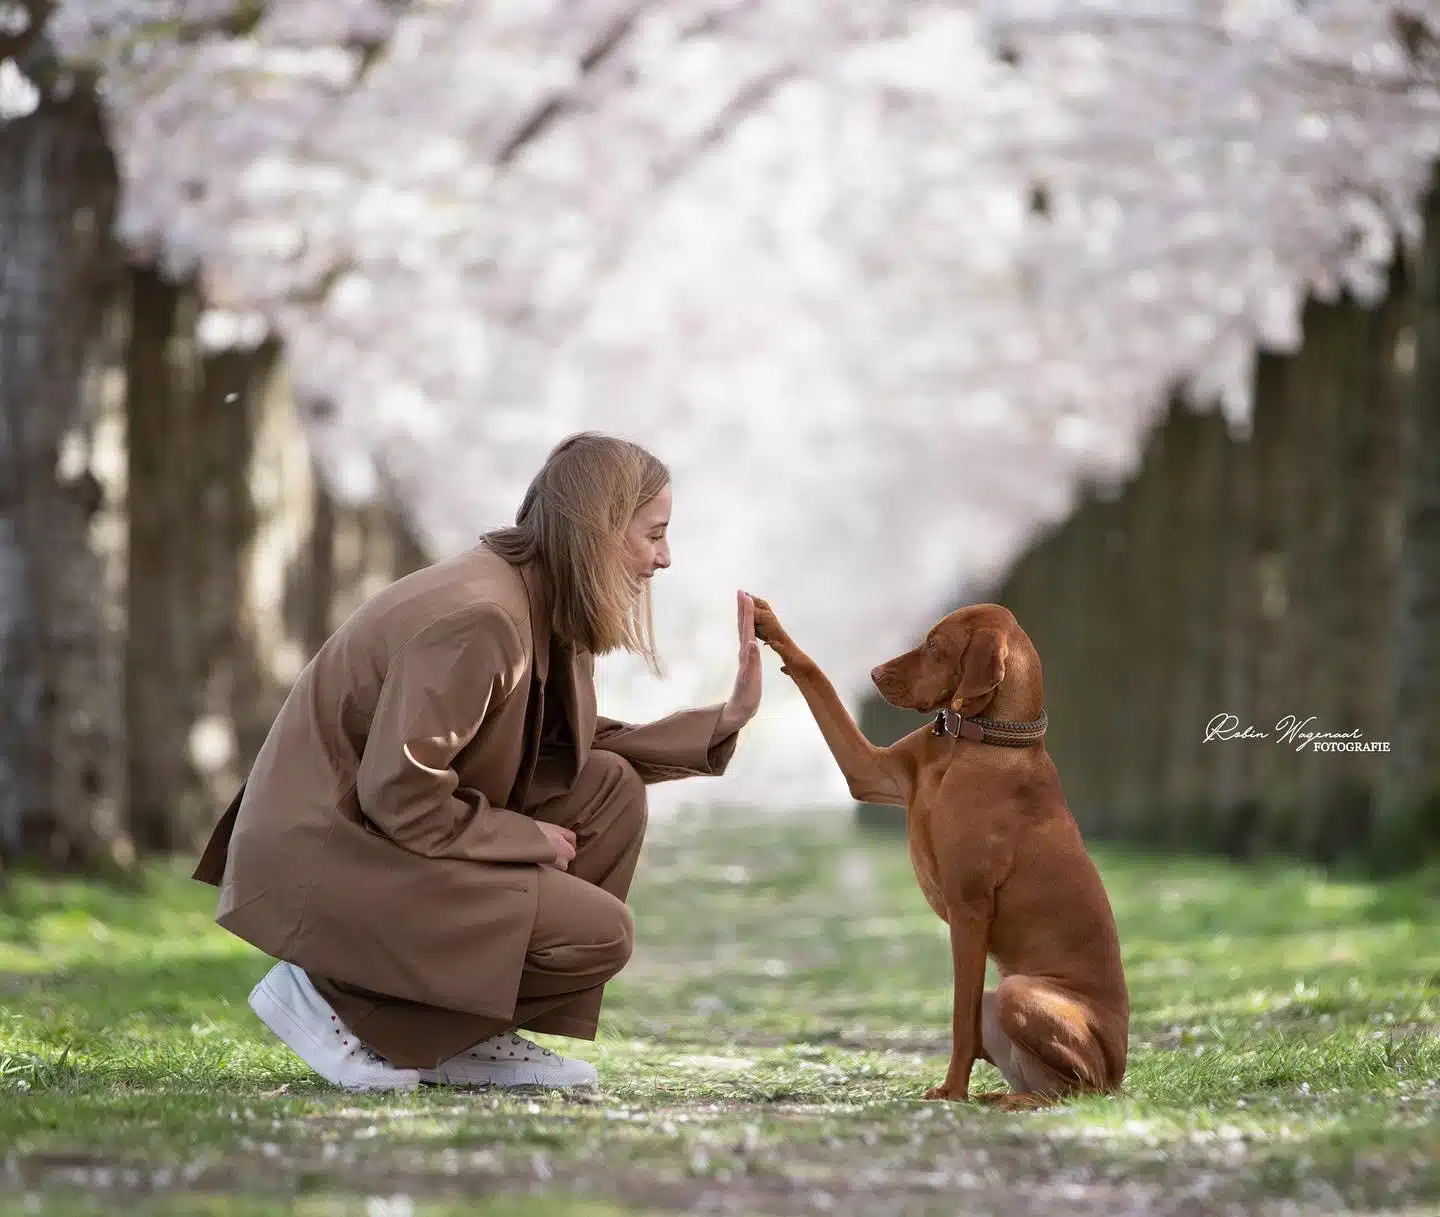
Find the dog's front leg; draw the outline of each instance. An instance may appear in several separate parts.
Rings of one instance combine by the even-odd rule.
[[[783,670],[792,678],[814,717],[828,748],[845,778],[851,796],[860,801],[884,805],[906,806],[907,798],[885,762],[883,750],[876,747],[863,733],[847,710],[829,680],[815,664],[802,655],[799,662],[789,661]]]
[[[868,740],[847,710],[831,683],[814,661],[799,648],[780,625],[770,605],[760,597],[753,597],[756,635],[774,650],[782,661],[782,672],[790,676],[803,696],[833,757],[846,780],[851,796],[863,802],[905,806],[908,800],[899,780],[900,775],[893,762],[887,763],[888,751],[878,748]]]
[[[926,1092],[923,1097],[928,1100],[967,1101],[970,1075],[980,1050],[980,1024],[987,953],[988,917],[972,908],[952,905],[948,912],[954,979],[951,1058],[944,1082]]]

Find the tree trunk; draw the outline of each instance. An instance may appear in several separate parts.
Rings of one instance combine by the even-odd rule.
[[[1175,420],[1180,430],[1177,442],[1186,456],[1171,498],[1175,511],[1170,560],[1178,565],[1178,582],[1168,612],[1177,632],[1172,694],[1162,712],[1167,731],[1165,761],[1160,783],[1161,801],[1172,828],[1168,838],[1175,844],[1218,848],[1211,761],[1216,753],[1203,739],[1207,721],[1220,710],[1225,582],[1225,535],[1221,518],[1224,472],[1230,446],[1225,419],[1217,410],[1198,415],[1187,411]]]
[[[1111,747],[1102,752],[1116,770],[1111,792],[1117,833],[1129,839],[1153,838],[1157,816],[1154,760],[1162,735],[1155,716],[1164,698],[1162,576],[1168,491],[1164,473],[1166,445],[1165,427],[1157,425],[1148,437],[1141,466],[1123,498],[1122,508],[1124,544],[1112,629],[1121,631],[1106,649],[1109,659],[1106,681],[1119,687],[1105,716],[1112,725]]]
[[[102,595],[104,567],[92,526],[103,495],[92,467],[93,412],[102,386],[95,373],[119,266],[111,232],[118,183],[98,104],[87,82],[77,81],[60,97],[43,89],[39,106],[30,114],[0,124],[0,855],[46,866],[122,870],[131,856],[120,824],[124,722],[118,698],[118,634]]]
[[[1408,391],[1403,394],[1402,468],[1403,538],[1400,550],[1394,619],[1387,737],[1392,751],[1382,755],[1373,848],[1376,863],[1386,866],[1420,862],[1440,851],[1440,652],[1440,185],[1438,181],[1428,200],[1424,248],[1417,267],[1413,335],[1413,366]]]
[[[1322,730],[1360,731],[1364,740],[1384,740],[1398,546],[1400,399],[1403,382],[1394,367],[1396,345],[1410,307],[1408,286],[1400,258],[1392,270],[1389,296],[1375,310],[1348,307],[1343,333],[1337,334],[1330,377],[1340,397],[1333,469],[1325,492],[1336,508],[1328,553],[1323,556],[1321,576],[1325,585],[1324,654],[1315,669],[1329,678],[1314,708]],[[1367,847],[1373,789],[1380,775],[1383,753],[1337,752],[1311,757],[1306,769],[1312,813],[1301,851],[1326,863],[1363,853]]]
[[[204,533],[200,543],[190,550],[194,568],[189,580],[197,587],[195,631],[196,644],[185,679],[188,687],[190,805],[171,834],[178,845],[204,834],[237,787],[254,756],[243,748],[237,720],[252,662],[245,649],[244,612],[248,581],[247,563],[259,516],[252,486],[257,427],[280,355],[276,343],[267,341],[252,349],[229,350],[202,358],[201,364],[194,460],[203,473],[190,509]]]
[[[1257,493],[1258,448],[1253,433],[1227,447],[1223,471],[1216,540],[1221,574],[1218,698],[1207,710],[1206,729],[1215,716],[1232,716],[1240,724],[1258,724],[1254,621],[1259,603],[1253,535]],[[1244,856],[1257,830],[1259,814],[1256,780],[1258,754],[1256,746],[1246,742],[1212,739],[1204,743],[1210,786],[1210,813],[1216,822],[1210,835],[1221,853],[1231,856]],[[1255,413],[1261,409],[1257,369]]]
[[[1062,702],[1056,707],[1061,721],[1054,741],[1054,756],[1071,809],[1086,833],[1101,833],[1108,792],[1106,779],[1112,768],[1102,760],[1105,740],[1101,729],[1115,683],[1107,674],[1103,645],[1115,610],[1101,576],[1106,567],[1108,539],[1115,506],[1097,486],[1091,489],[1074,522],[1073,540],[1067,557],[1071,573],[1067,582],[1079,615],[1066,636],[1070,651],[1064,662]]]
[[[151,270],[138,269],[131,273],[130,331],[127,362],[127,505],[129,557],[126,710],[131,733],[128,766],[130,832],[141,850],[167,850],[175,846],[174,809],[189,789],[186,658],[192,644],[193,598],[183,576],[188,547],[189,497],[194,471],[184,450],[183,423],[190,378],[185,357],[186,319],[180,290]]]
[[[1184,622],[1194,608],[1186,603],[1187,568],[1195,556],[1184,548],[1190,479],[1195,453],[1193,439],[1194,416],[1174,397],[1170,399],[1154,451],[1153,526],[1144,605],[1141,609],[1149,658],[1145,662],[1146,699],[1148,707],[1142,742],[1133,761],[1148,799],[1142,824],[1143,840],[1158,844],[1173,844],[1177,835],[1179,807],[1172,800],[1171,746],[1182,660]]]
[[[1084,746],[1087,715],[1076,701],[1083,696],[1080,662],[1086,654],[1093,615],[1091,578],[1083,563],[1082,550],[1093,529],[1094,509],[1086,487],[1078,497],[1078,506],[1064,526],[1053,529],[1045,539],[1026,595],[1012,603],[1007,591],[1001,601],[1013,610],[1035,645],[1040,658],[1046,708],[1050,720],[1045,744],[1057,766],[1068,803],[1078,817],[1091,798],[1085,782],[1086,768],[1071,761]]]
[[[1130,627],[1122,580],[1128,558],[1127,504],[1134,487],[1134,481],[1095,502],[1093,592],[1080,681],[1087,715],[1083,730],[1088,749],[1075,759],[1089,771],[1085,829],[1100,838],[1122,836],[1120,810],[1123,769],[1116,759],[1129,753],[1122,713],[1125,701],[1126,645]]]
[[[1276,741],[1277,723],[1295,707],[1300,629],[1296,536],[1301,527],[1305,472],[1302,463],[1305,401],[1298,389],[1294,361],[1262,352],[1257,362],[1255,412],[1255,495],[1251,534],[1251,603],[1245,627],[1251,636],[1251,717],[1240,722],[1270,735],[1267,740],[1230,740],[1223,745],[1253,752],[1254,793],[1258,817],[1252,838],[1241,847],[1246,854],[1290,849],[1297,806],[1296,771],[1291,746]]]
[[[1314,303],[1306,310],[1305,346],[1291,362],[1289,384],[1304,418],[1295,438],[1297,504],[1287,547],[1292,574],[1286,632],[1290,661],[1283,715],[1294,716],[1303,731],[1342,730],[1354,707],[1346,707],[1338,684],[1340,651],[1355,642],[1339,635],[1343,595],[1335,564],[1344,518],[1355,487],[1338,480],[1341,466],[1341,432],[1364,353],[1355,349],[1365,332],[1364,314],[1351,299],[1343,298],[1335,304]],[[1305,857],[1323,858],[1333,807],[1345,798],[1333,785],[1335,756],[1299,746],[1300,738],[1277,745],[1289,770],[1292,803],[1278,831],[1283,847]]]

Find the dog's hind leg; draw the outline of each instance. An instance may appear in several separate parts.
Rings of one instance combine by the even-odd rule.
[[[1049,985],[1026,976],[1012,975],[982,998],[981,1033],[985,1057],[997,1066],[1014,1093],[1053,1099],[1080,1092],[1108,1090],[1105,1057],[1093,1031],[1087,1007],[1080,1000]]]

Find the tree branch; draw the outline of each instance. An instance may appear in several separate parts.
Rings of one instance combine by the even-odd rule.
[[[494,165],[500,169],[513,161],[520,151],[540,138],[576,101],[582,87],[616,52],[633,29],[640,16],[655,0],[642,0],[616,19],[578,59],[579,80],[569,91],[553,94],[523,120],[500,145],[494,157]]]

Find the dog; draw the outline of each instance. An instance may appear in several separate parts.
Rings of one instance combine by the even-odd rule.
[[[1044,746],[1045,715],[1041,664],[1035,648],[1010,610],[992,603],[967,606],[947,615],[928,631],[921,645],[872,669],[871,677],[881,696],[897,707],[934,714],[936,719],[886,748],[875,747],[862,733],[822,671],[789,637],[769,603],[754,596],[756,636],[776,653],[806,702],[855,799],[906,808],[908,848],[918,883],[929,905],[949,925],[954,981],[952,1053],[943,1083],[925,1092],[925,1099],[980,1102],[1011,1109],[1044,1106],[1074,1094],[1115,1092],[1124,1080],[1128,1052],[1129,1000],[1113,909],[1064,797],[1056,768]],[[1010,1089],[969,1096],[969,1077],[977,1058],[996,1065]],[[987,957],[994,957],[1002,978],[994,991],[984,991]]]

